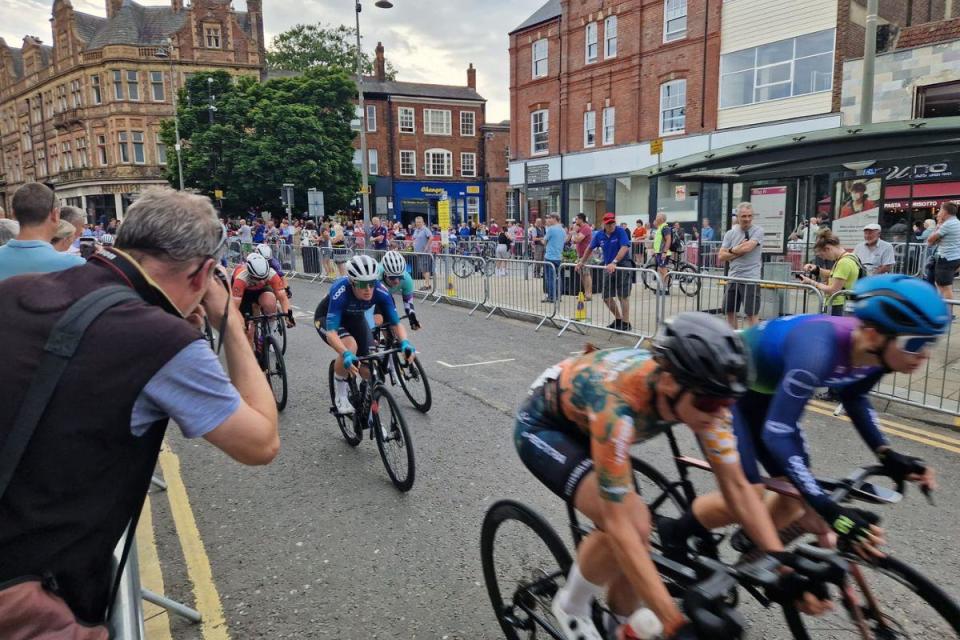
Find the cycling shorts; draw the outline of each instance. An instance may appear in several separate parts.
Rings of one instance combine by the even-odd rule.
[[[788,477],[787,473],[764,443],[763,434],[773,396],[749,390],[732,408],[733,426],[742,467],[749,482],[756,485],[763,481],[758,465],[762,465],[770,477]],[[806,441],[802,429],[798,428],[804,441],[803,462],[808,469],[810,463]]]
[[[359,357],[369,355],[371,347],[374,343],[373,336],[365,315],[349,314],[344,313],[342,317],[341,324],[337,331],[340,337],[351,337],[357,342],[357,349],[355,354]],[[327,333],[325,326],[329,302],[329,298],[324,298],[315,311],[314,325],[323,341],[328,344]]]
[[[517,412],[514,438],[519,457],[528,470],[549,489],[572,506],[579,484],[594,467],[590,452],[590,437],[570,421],[548,409],[544,387],[539,387],[526,399]]]
[[[258,304],[260,296],[265,293],[274,293],[270,288],[262,288],[254,290],[246,289],[243,294],[239,308],[242,315],[253,315],[254,313],[253,305]]]

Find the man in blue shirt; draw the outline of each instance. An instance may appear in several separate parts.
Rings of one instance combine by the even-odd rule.
[[[19,188],[14,195],[12,203],[13,214],[21,227],[17,238],[0,247],[0,280],[27,273],[43,273],[59,271],[84,264],[85,260],[79,256],[58,252],[49,242],[56,232],[60,218],[59,203],[53,191],[41,183],[27,183]]]
[[[927,238],[927,244],[932,247],[936,244],[936,258],[934,266],[934,281],[943,299],[953,299],[953,283],[956,272],[960,265],[960,222],[957,218],[958,206],[951,202],[945,202],[941,206],[937,216],[939,227]]]
[[[630,238],[626,231],[617,225],[615,214],[610,211],[603,216],[603,229],[595,232],[590,245],[590,251],[586,252],[577,265],[578,270],[583,268],[587,256],[592,255],[592,250],[598,247],[602,248],[604,266],[602,292],[603,300],[616,319],[606,327],[628,332],[632,327],[629,321],[629,299],[632,287],[633,273],[626,271],[617,271],[618,266],[631,267],[635,266],[629,256],[630,246]]]
[[[714,230],[711,225],[710,220],[705,218],[703,221],[700,240],[704,242],[710,242],[714,240]]]
[[[374,217],[371,222],[370,238],[372,242],[374,250],[385,251],[388,249],[387,229],[382,225],[379,217]]]
[[[544,277],[546,288],[546,297],[541,301],[547,303],[555,303],[556,296],[557,273],[561,263],[563,247],[566,240],[566,233],[560,222],[560,217],[558,213],[553,212],[547,215],[547,225],[544,235],[544,242],[545,246],[544,259],[550,266],[544,269]]]
[[[432,264],[432,256],[429,255],[431,242],[433,237],[431,230],[426,226],[422,217],[418,215],[415,219],[415,228],[413,236],[414,251],[420,255],[415,256],[418,264],[415,268],[415,274],[418,267],[424,281],[424,285],[420,290],[429,292],[432,288],[431,280]]]

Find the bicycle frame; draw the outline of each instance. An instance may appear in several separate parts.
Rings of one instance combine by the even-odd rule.
[[[366,385],[362,393],[359,385],[356,380],[356,376],[350,375],[348,380],[351,396],[361,403],[358,407],[355,403],[355,409],[359,410],[355,415],[355,420],[360,420],[360,430],[367,430],[373,395],[376,388],[383,385],[385,378],[383,361],[392,354],[401,351],[397,347],[358,358],[358,365],[365,365],[370,374],[369,380],[365,379]]]

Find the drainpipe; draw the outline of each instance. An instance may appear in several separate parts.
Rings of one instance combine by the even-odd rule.
[[[863,63],[863,71],[861,99],[860,125],[872,124],[875,71],[878,0],[867,0],[867,10],[865,26],[865,47]]]

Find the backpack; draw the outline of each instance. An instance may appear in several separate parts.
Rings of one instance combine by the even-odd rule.
[[[834,267],[834,271],[836,268],[836,264],[840,264],[838,263],[845,258],[851,258],[857,266],[858,270],[857,280],[867,277],[867,273],[862,264],[859,258],[853,253],[844,253],[837,261]]]
[[[664,240],[664,234],[669,230],[671,237],[670,246],[666,249],[673,253],[681,253],[683,250],[683,241],[679,234],[675,233],[669,226],[664,226],[661,232],[661,244]]]

